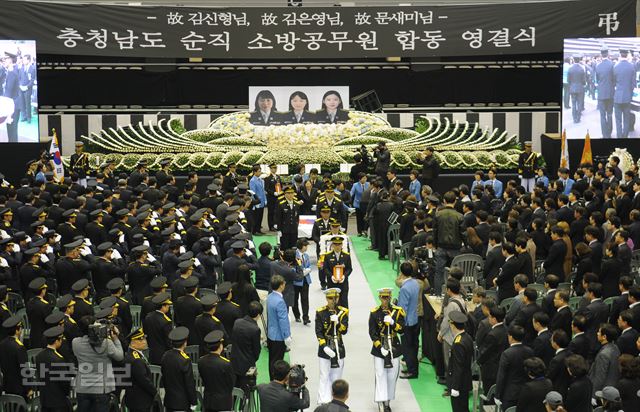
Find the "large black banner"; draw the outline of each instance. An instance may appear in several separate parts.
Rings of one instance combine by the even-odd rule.
[[[635,35],[635,2],[628,0],[592,0],[469,6],[398,7],[252,8],[202,8],[78,5],[5,1],[0,5],[0,39],[36,39],[39,53],[55,54],[151,57],[261,58],[349,58],[403,56],[424,57],[429,56],[482,55],[561,52],[564,37],[618,37]]]

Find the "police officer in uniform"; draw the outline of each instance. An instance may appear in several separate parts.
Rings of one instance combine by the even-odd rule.
[[[375,392],[374,401],[378,403],[380,412],[391,412],[390,401],[395,400],[395,389],[398,376],[401,352],[400,341],[398,335],[403,332],[406,314],[402,308],[391,303],[392,288],[382,288],[377,290],[381,304],[370,311],[369,323],[369,334],[373,344],[371,353],[374,357],[374,365],[376,377],[375,382]]]
[[[79,182],[81,186],[86,187],[87,185],[87,174],[89,170],[89,155],[84,152],[84,146],[83,142],[75,142],[75,153],[71,156],[70,161],[70,167],[73,172],[77,173],[79,178]]]
[[[161,168],[155,175],[157,187],[161,188],[169,182],[171,178],[171,173],[170,169],[171,159],[164,159],[159,162]]]
[[[132,249],[136,260],[130,264],[127,270],[127,276],[132,298],[133,304],[139,304],[143,301],[145,296],[151,292],[149,284],[154,277],[161,274],[160,268],[153,261],[153,264],[149,263],[148,252],[148,247],[143,245],[137,246]]]
[[[110,242],[104,242],[97,245],[98,252],[101,256],[97,257],[92,264],[92,270],[91,268],[93,283],[96,294],[96,300],[100,300],[110,294],[107,286],[110,280],[117,278],[124,278],[126,271],[126,265],[114,263],[113,259],[114,245]]]
[[[208,333],[215,330],[221,330],[224,334],[224,339],[228,340],[228,335],[222,322],[216,317],[216,307],[220,300],[217,294],[206,294],[201,299],[201,303],[203,308],[203,312],[195,318],[194,327],[197,338],[197,343],[200,347],[200,354],[203,355],[207,353],[207,347],[204,340]]]
[[[276,221],[277,229],[280,233],[280,241],[281,249],[284,250],[295,247],[298,236],[298,231],[300,211],[300,206],[295,197],[295,190],[291,187],[287,187],[284,191],[284,199],[280,200],[276,217]]]
[[[318,404],[330,403],[332,399],[332,394],[331,387],[334,381],[342,378],[344,363],[344,359],[346,355],[343,339],[343,335],[347,333],[348,329],[349,312],[347,308],[337,305],[340,293],[340,289],[336,288],[332,288],[324,291],[327,301],[327,305],[318,308],[316,312],[315,325],[315,330],[319,345],[318,351],[320,374],[318,393]]]
[[[202,408],[204,412],[225,411],[229,411],[233,409],[233,398],[232,394],[235,383],[235,375],[230,360],[222,356],[224,336],[223,331],[217,330],[211,332],[206,335],[204,341],[207,346],[209,353],[199,358],[198,363],[198,369],[204,385],[204,396]]]
[[[4,377],[3,388],[5,394],[12,394],[21,396],[26,399],[28,394],[33,391],[28,389],[23,383],[21,372],[23,365],[27,363],[27,350],[20,338],[23,328],[23,324],[19,316],[12,316],[3,322],[2,327],[7,330],[7,335],[0,343],[0,369]]]
[[[521,184],[528,192],[532,192],[535,187],[535,181],[537,165],[537,153],[532,151],[532,142],[527,140],[524,144],[524,152],[519,155],[518,164],[518,173],[521,180]]]
[[[219,303],[217,303],[215,311],[217,317],[222,323],[227,334],[228,334],[231,339],[233,326],[236,320],[242,318],[242,311],[237,303],[233,302],[232,290],[232,284],[229,282],[224,282],[217,288],[217,293],[220,299]]]
[[[148,314],[143,321],[143,327],[147,337],[149,348],[149,360],[151,364],[160,365],[163,356],[165,352],[171,349],[171,342],[169,339],[169,334],[172,330],[172,319],[167,315],[172,304],[169,293],[163,292],[154,297],[152,300],[156,308],[156,310]]]
[[[56,303],[56,306],[60,312],[64,314],[64,335],[65,339],[68,343],[69,346],[73,339],[77,337],[81,337],[82,334],[77,323],[73,317],[72,317],[75,310],[76,303],[71,295],[67,294],[59,298]]]
[[[77,322],[83,317],[89,315],[93,315],[94,313],[91,302],[88,300],[89,292],[89,283],[88,279],[81,279],[72,284],[71,289],[74,294],[75,308],[72,317]]]
[[[161,361],[162,377],[165,390],[164,405],[167,411],[187,411],[197,405],[197,394],[193,370],[192,361],[184,351],[187,345],[189,330],[184,327],[177,327],[171,331],[168,337],[171,342],[172,348],[165,353]]]
[[[39,277],[30,282],[29,289],[33,291],[35,296],[28,301],[26,305],[26,311],[31,327],[30,335],[29,339],[30,343],[30,348],[40,348],[44,347],[43,334],[44,330],[47,329],[45,319],[50,314],[53,309],[53,304],[47,301],[45,298],[47,294],[46,278]]]
[[[157,276],[151,280],[150,285],[153,291],[151,295],[145,297],[143,301],[141,306],[141,310],[140,319],[143,320],[145,319],[147,314],[155,310],[155,305],[152,301],[153,298],[159,294],[165,292],[168,287],[167,278],[163,276]]]
[[[276,221],[275,217],[278,210],[278,199],[281,194],[283,185],[281,178],[277,173],[277,164],[269,164],[270,174],[264,178],[265,182],[265,190],[267,198],[268,218],[269,231],[273,231]]]
[[[451,348],[451,353],[448,365],[447,378],[447,384],[451,398],[452,412],[468,412],[468,397],[472,387],[472,383],[471,366],[474,353],[474,343],[472,338],[469,334],[465,332],[465,324],[467,321],[467,315],[459,311],[453,311],[449,313],[449,320],[453,332],[455,336]]]
[[[104,217],[104,211],[101,209],[96,209],[91,211],[89,215],[92,220],[85,226],[84,230],[86,237],[90,239],[91,243],[96,246],[108,241],[108,235],[107,230],[102,222]]]
[[[68,364],[70,360],[65,358],[59,351],[63,343],[64,338],[64,331],[62,326],[55,326],[48,329],[44,332],[44,336],[47,346],[35,356],[35,362],[36,369],[39,373],[38,376],[40,396],[40,406],[43,412],[71,412],[72,408],[70,400],[71,376],[73,372]]]
[[[58,260],[55,264],[55,268],[57,276],[59,293],[65,294],[69,292],[71,286],[77,281],[83,279],[88,279],[90,274],[91,264],[82,258],[80,252],[83,242],[82,240],[71,241],[63,245],[66,251],[66,255]]]
[[[316,209],[318,214],[323,207],[328,206],[331,210],[330,217],[339,222],[340,222],[343,227],[345,227],[346,217],[343,203],[341,199],[335,195],[335,186],[331,183],[327,184],[323,195],[321,195],[318,197]]]
[[[8,289],[6,285],[0,285],[0,323],[5,321],[7,319],[12,316],[12,314],[7,305],[8,299]],[[0,341],[7,336],[6,330],[4,328],[0,328]]]
[[[137,328],[126,338],[130,342],[129,349],[125,355],[125,363],[130,367],[130,381],[125,390],[124,402],[127,408],[131,412],[149,412],[157,395],[157,391],[152,380],[151,371],[147,360],[143,353],[148,347],[145,335],[142,328]]]
[[[323,268],[324,276],[327,281],[328,288],[340,288],[339,305],[348,308],[348,300],[349,284],[348,279],[352,271],[352,264],[350,254],[342,250],[343,241],[343,237],[334,237],[332,240],[332,250],[323,255]]]
[[[78,211],[74,209],[70,209],[66,211],[61,215],[67,220],[65,222],[61,223],[57,226],[56,231],[61,237],[61,243],[66,245],[73,242],[75,237],[82,235],[81,231],[75,226],[76,222]]]
[[[323,206],[319,212],[320,217],[315,220],[312,230],[311,238],[316,244],[316,255],[319,260],[320,257],[320,238],[324,235],[330,231],[330,224],[336,220],[330,217],[331,212],[331,208],[328,206]]]
[[[201,300],[197,297],[198,287],[198,278],[195,276],[191,276],[184,281],[185,295],[179,297],[174,304],[174,314],[176,326],[183,326],[189,328],[189,345],[198,344],[194,326],[196,317],[203,312]]]
[[[111,297],[115,298],[116,302],[118,305],[118,317],[120,320],[118,327],[121,333],[121,336],[127,336],[131,331],[133,324],[133,320],[129,301],[123,297],[125,288],[125,284],[123,279],[118,277],[111,280],[106,285],[111,294]]]

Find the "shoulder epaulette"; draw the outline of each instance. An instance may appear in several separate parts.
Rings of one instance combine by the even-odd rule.
[[[185,352],[181,351],[180,352],[181,356],[185,359],[190,359],[190,358]]]
[[[126,298],[120,297],[119,299],[125,303],[129,303],[128,300],[124,299]]]
[[[319,312],[323,311],[327,309],[327,306],[326,305],[318,308],[317,307],[317,312]]]
[[[280,204],[285,204],[286,202],[286,200],[283,200],[278,203]]]
[[[238,307],[240,306],[236,303],[232,301],[230,301],[230,303],[237,307]]]
[[[378,311],[378,310],[380,306],[378,306],[374,307],[371,311],[371,312],[375,312]]]
[[[212,319],[219,323],[221,323],[221,322],[216,316],[212,315]]]
[[[316,222],[322,221],[324,219],[320,218],[318,218],[317,217]]]
[[[229,362],[231,361],[223,356],[220,356],[220,359],[224,360],[225,362]]]
[[[463,336],[459,335],[454,339],[454,343],[456,344],[461,342],[462,338],[462,337]]]
[[[345,314],[349,312],[349,309],[345,307],[339,306],[338,307],[339,309],[345,313]]]
[[[164,319],[168,322],[171,322],[172,321],[170,317],[167,316],[167,315],[163,313],[163,315]]]
[[[132,355],[134,359],[139,359],[141,358],[138,352],[134,351],[133,351]]]
[[[349,255],[349,252],[348,252],[344,250],[342,250],[341,253],[344,254]]]

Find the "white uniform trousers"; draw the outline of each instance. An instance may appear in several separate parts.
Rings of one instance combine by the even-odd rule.
[[[533,178],[522,178],[521,181],[521,185],[525,188],[527,192],[533,192],[533,191],[535,188],[535,177],[531,177]]]
[[[318,390],[318,404],[330,403],[332,400],[332,383],[338,379],[342,378],[344,363],[344,358],[338,361],[339,367],[337,368],[331,368],[331,362],[329,359],[319,358],[319,370],[320,372]]]
[[[395,390],[400,368],[399,369],[400,362],[399,357],[393,359],[392,362],[393,368],[384,368],[384,359],[379,357],[374,357],[375,379],[375,391],[374,402],[381,402],[395,400]]]

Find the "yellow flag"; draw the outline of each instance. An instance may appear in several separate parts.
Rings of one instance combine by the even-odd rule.
[[[561,143],[561,154],[560,167],[565,168],[569,168],[569,164],[568,145],[566,139],[566,129],[564,129],[562,134]]]
[[[581,164],[593,164],[593,158],[590,140],[590,136],[588,130],[587,132],[584,144],[581,160]]]

